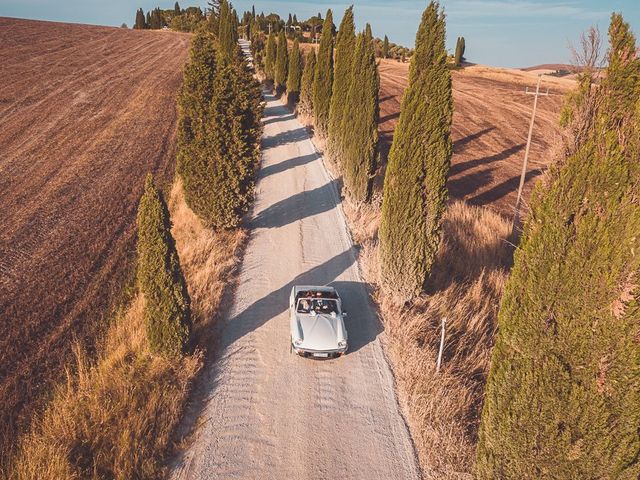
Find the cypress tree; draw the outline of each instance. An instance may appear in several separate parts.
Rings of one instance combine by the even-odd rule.
[[[225,0],[221,0],[219,8],[219,22],[218,26],[219,36],[219,43],[220,47],[219,51],[222,61],[231,63],[236,56],[237,50],[237,30],[235,18],[230,9],[229,3]]]
[[[357,205],[367,201],[370,197],[372,180],[375,169],[378,143],[378,129],[379,107],[378,102],[379,82],[373,37],[365,32],[358,36],[350,74],[351,82],[345,104],[350,115],[344,115],[342,121],[342,127],[344,143],[343,150],[343,165],[345,186],[348,200]]]
[[[340,158],[344,149],[344,144],[343,118],[350,113],[347,104],[347,98],[352,80],[351,74],[356,44],[353,10],[352,6],[346,10],[341,23],[336,40],[335,63],[334,75],[329,114],[327,152],[328,156],[341,164]]]
[[[268,37],[265,53],[265,57],[264,61],[265,65],[265,72],[266,80],[273,81],[275,76],[275,67],[277,52],[277,46],[275,38],[275,34],[271,32]]]
[[[299,22],[298,21],[296,14],[294,14],[293,17],[293,25],[296,25],[297,26]]]
[[[149,29],[152,28],[151,23],[151,12],[147,10],[145,24],[145,29]]]
[[[333,38],[332,33],[333,27],[332,16],[332,12],[329,8],[323,25],[322,36],[316,60],[316,70],[314,78],[313,103],[316,132],[320,138],[326,138],[328,131],[329,112],[332,92],[333,76]]]
[[[389,40],[387,36],[388,35],[385,35],[383,43],[382,52],[382,57],[386,59],[389,58]]]
[[[640,478],[640,345],[638,341],[639,295],[636,273],[640,270],[640,204],[640,153],[637,106],[640,99],[640,63],[636,53],[635,40],[621,16],[614,14],[611,21],[609,64],[602,87],[584,93],[595,96],[597,121],[590,123],[590,130],[565,161],[552,167],[544,184],[537,184],[530,203],[530,211],[498,314],[499,331],[488,377],[478,445],[476,469],[479,478],[555,479],[559,478]]]
[[[172,357],[179,356],[187,345],[191,328],[190,301],[171,230],[171,226],[168,209],[161,194],[154,185],[152,175],[146,177],[145,190],[140,202],[137,219],[138,233],[137,253],[138,257],[137,275],[139,288],[145,299],[144,316],[148,340],[152,351]]]
[[[456,67],[457,67],[461,66],[464,54],[465,46],[465,42],[463,37],[458,37],[456,45],[456,48],[454,58],[454,62]]]
[[[141,7],[140,9],[137,10],[134,28],[137,29],[145,29],[146,26],[145,21],[145,16],[143,11]]]
[[[287,27],[291,27],[293,25],[293,21],[291,13],[289,13],[287,22],[286,23]]]
[[[297,107],[298,114],[313,116],[313,91],[316,68],[316,59],[315,50],[311,49],[305,56],[304,66],[300,90],[300,100]]]
[[[452,108],[451,76],[447,66],[447,53],[445,49],[445,21],[438,2],[431,1],[424,12],[416,38],[415,52],[411,60],[408,86],[401,102],[401,113],[392,144],[385,178],[380,233],[380,253],[382,280],[385,288],[398,299],[410,299],[421,291],[428,277],[440,243],[442,217],[445,211],[447,195],[446,183],[452,152],[451,136]]]
[[[286,89],[287,87],[288,100],[292,103],[296,102],[299,96],[300,92],[302,72],[302,59],[299,44],[297,37],[294,41],[290,57],[289,58],[288,75]]]
[[[176,0],[174,7],[174,14],[175,16],[179,16],[181,14],[181,10],[178,2]]]
[[[275,88],[278,93],[281,93],[286,87],[288,68],[288,51],[287,40],[284,31],[280,31],[278,37],[276,61],[274,72],[275,84]]]

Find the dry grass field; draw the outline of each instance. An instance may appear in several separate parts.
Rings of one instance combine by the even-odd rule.
[[[538,77],[534,74],[517,70],[472,66],[453,72],[454,117],[453,128],[454,152],[448,187],[452,196],[478,206],[490,206],[493,210],[511,216],[520,176],[534,96],[525,94],[525,87],[534,88]],[[573,80],[545,77],[542,84],[545,90],[548,86],[552,95],[540,98],[525,187],[525,198],[527,198],[536,179],[551,160],[550,149],[555,141],[559,114],[564,94],[574,86]],[[380,97],[380,128],[384,152],[388,152],[399,115],[401,98],[407,83],[409,65],[390,60],[381,60],[380,67],[381,86]]]
[[[91,350],[97,334],[105,329],[110,307],[118,300],[123,285],[131,276],[135,251],[135,216],[146,173],[153,172],[161,182],[169,181],[173,171],[177,114],[175,100],[190,42],[189,35],[165,32],[142,32],[112,28],[0,18],[0,206],[0,365],[0,452],[15,441],[15,429],[24,425],[37,402],[46,398],[54,381],[59,380],[72,357],[73,338]]]

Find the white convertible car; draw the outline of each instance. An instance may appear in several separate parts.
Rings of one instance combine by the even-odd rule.
[[[305,357],[324,358],[341,356],[348,350],[348,339],[344,321],[348,313],[342,310],[342,302],[334,287],[308,286],[293,286],[290,297],[290,324],[292,349],[298,354]]]

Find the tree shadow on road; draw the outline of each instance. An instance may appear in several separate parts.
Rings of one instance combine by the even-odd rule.
[[[264,138],[262,142],[262,146],[263,150],[266,150],[280,146],[294,143],[308,139],[308,134],[304,126],[293,130],[288,130],[272,136]]]
[[[336,207],[334,197],[336,189],[336,180],[333,180],[315,189],[307,191],[300,192],[276,203],[261,211],[256,216],[250,223],[250,228],[279,228],[299,220],[319,214],[330,210]]]
[[[283,161],[262,168],[259,174],[259,178],[265,178],[271,175],[283,172],[289,169],[294,168],[298,166],[302,166],[312,162],[320,158],[319,154],[315,153],[300,156]]]
[[[375,339],[382,329],[378,320],[367,305],[368,299],[366,284],[353,281],[340,281],[335,279],[356,263],[355,252],[350,248],[329,260],[297,276],[280,288],[259,299],[228,321],[221,348],[227,347],[250,332],[259,328],[267,322],[288,310],[289,306],[288,302],[292,287],[296,285],[332,285],[337,289],[344,301],[344,308],[350,313],[345,323],[349,333],[350,351],[355,352]]]
[[[267,125],[279,122],[283,121],[282,122],[291,120],[295,118],[295,115],[291,113],[288,113],[290,114],[273,116],[263,121],[263,125]]]

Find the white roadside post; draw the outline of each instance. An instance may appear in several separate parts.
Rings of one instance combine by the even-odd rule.
[[[439,373],[441,365],[443,351],[444,347],[445,335],[446,320],[447,321],[446,317],[442,319],[441,328],[441,335],[439,351],[438,356],[436,369],[436,373]]]

